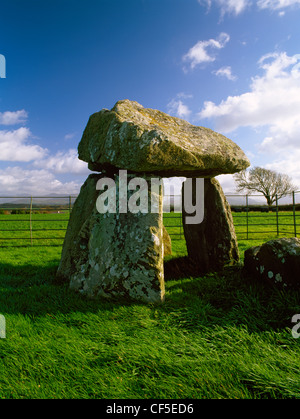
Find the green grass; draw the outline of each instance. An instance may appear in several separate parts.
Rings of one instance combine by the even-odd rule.
[[[239,266],[228,268],[221,272],[197,278],[184,275],[166,280],[166,302],[161,305],[148,305],[128,302],[90,301],[70,291],[67,284],[56,283],[55,276],[60,257],[61,247],[31,246],[16,248],[0,248],[0,313],[6,318],[6,339],[0,339],[0,398],[220,398],[258,399],[263,398],[300,398],[300,341],[291,336],[291,317],[300,312],[300,291],[276,290],[243,275]],[[184,256],[186,252],[184,240],[173,240],[173,258]],[[251,240],[239,242],[242,257],[245,249],[262,241]]]
[[[237,236],[239,240],[247,240],[247,238],[251,240],[268,240],[275,237],[294,236],[295,228],[296,223],[296,230],[300,235],[300,213],[296,211],[295,221],[294,219],[293,212],[289,212],[279,212],[278,215],[274,212],[265,213],[255,212],[249,212],[247,218],[247,213],[243,212],[239,213],[233,213],[233,215]]]
[[[30,214],[18,214],[4,215],[0,214],[0,246],[27,246],[32,244],[36,246],[52,244],[53,245],[62,245],[63,240],[68,223],[69,213],[40,214],[32,214],[31,223],[30,222]],[[31,242],[31,236],[33,239]]]
[[[33,238],[32,245],[36,246],[52,244],[57,246],[62,244],[69,217],[68,212],[57,214],[58,213],[49,214],[33,214],[31,222],[32,234],[30,231],[30,218],[29,214],[19,215],[4,215],[0,214],[0,246],[24,246],[31,245],[31,237]],[[237,236],[239,241],[250,240],[268,240],[277,237],[277,230],[279,237],[286,236],[294,236],[294,218],[292,212],[279,212],[278,219],[278,231],[277,228],[277,217],[276,213],[269,213],[249,212],[248,219],[246,212],[240,213],[233,213]],[[177,213],[164,214],[164,222],[174,242],[183,238],[183,228],[181,224],[181,214]],[[300,235],[300,214],[296,212],[296,230]]]

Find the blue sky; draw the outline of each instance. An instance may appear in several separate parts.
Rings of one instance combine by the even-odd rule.
[[[55,193],[76,194],[89,172],[85,164],[77,159],[77,146],[90,115],[104,108],[111,108],[120,99],[136,100],[144,106],[157,109],[183,118],[196,125],[206,126],[224,134],[241,146],[250,159],[252,166],[258,165],[289,174],[300,189],[300,24],[300,0],[51,0],[2,0],[0,15],[0,52],[6,59],[6,78],[0,78],[0,195],[45,194]],[[220,176],[220,180],[225,192],[234,192],[233,176]]]

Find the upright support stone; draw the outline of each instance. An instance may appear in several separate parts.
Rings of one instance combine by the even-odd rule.
[[[76,266],[81,258],[82,254],[87,252],[88,240],[88,230],[89,220],[96,207],[96,201],[99,193],[96,189],[97,181],[103,176],[99,174],[90,174],[80,189],[80,193],[73,206],[68,225],[63,245],[60,263],[58,268],[57,275],[58,278],[65,281],[69,281],[76,269]]]
[[[184,208],[184,183],[182,191],[183,199],[182,212],[184,232],[189,257],[197,267],[201,273],[220,270],[226,265],[233,265],[239,261],[239,257],[238,246],[230,207],[219,183],[215,178],[208,178],[204,180],[204,218],[202,223],[196,225],[192,224],[187,224],[185,221],[187,214]],[[195,181],[193,181],[193,201],[196,202],[195,195]]]
[[[115,181],[116,213],[100,213],[97,201],[102,192],[96,189],[99,180],[105,177],[102,175],[91,175],[83,186],[73,208],[63,248],[62,257],[58,272],[59,277],[68,278],[70,282],[70,288],[90,297],[122,297],[145,302],[157,303],[164,300],[163,247],[162,186],[158,185],[156,190],[151,189],[150,178],[140,176],[144,181],[144,192],[138,195],[133,182],[131,190],[129,185],[133,175],[128,175],[129,184],[121,188],[119,175],[115,175],[110,179]],[[128,192],[127,200],[122,200],[123,196],[119,196]],[[138,213],[139,206],[142,211],[147,207],[148,211]],[[153,209],[157,212],[151,212],[151,204]],[[126,201],[129,207],[126,212]]]

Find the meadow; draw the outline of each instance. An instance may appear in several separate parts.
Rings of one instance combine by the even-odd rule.
[[[6,319],[6,339],[0,339],[0,399],[81,398],[121,398],[234,399],[279,399],[300,398],[300,341],[291,337],[292,317],[300,311],[300,291],[279,290],[255,281],[243,272],[242,265],[244,250],[277,235],[273,233],[263,233],[273,220],[267,219],[274,214],[260,214],[263,226],[252,226],[254,230],[261,229],[261,234],[253,235],[250,240],[243,239],[240,215],[234,213],[242,264],[196,278],[188,269],[171,271],[166,280],[166,299],[163,305],[151,305],[122,301],[89,301],[68,289],[68,284],[57,282],[55,275],[61,255],[61,240],[50,241],[56,246],[46,246],[48,237],[63,237],[68,214],[47,214],[48,223],[44,223],[45,214],[33,214],[32,234],[40,239],[34,240],[31,246],[27,215],[0,215],[0,229],[24,229],[2,233],[16,239],[2,241],[0,271],[0,312]],[[169,265],[175,264],[186,257],[185,241],[179,237],[172,242],[173,254],[165,262]],[[171,236],[179,227],[172,227],[174,220],[165,218],[165,224]],[[15,217],[15,222],[4,221]]]

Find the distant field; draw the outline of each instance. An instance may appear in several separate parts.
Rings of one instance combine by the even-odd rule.
[[[280,212],[277,217],[276,213],[270,213],[248,212],[248,219],[246,211],[240,213],[233,213],[233,218],[238,241],[241,258],[243,261],[244,252],[248,247],[258,245],[265,241],[266,241],[280,237],[295,237],[295,229],[293,212]],[[181,224],[181,214],[164,214],[164,223],[172,239],[172,246],[173,252],[176,257],[183,256],[187,254],[183,232],[183,228]],[[297,237],[300,237],[300,214],[298,211],[295,218],[296,229]]]
[[[254,240],[261,239],[266,240],[274,238],[278,235],[279,237],[286,236],[295,236],[295,224],[296,226],[296,232],[300,237],[300,213],[296,211],[295,220],[292,212],[279,212],[278,215],[273,212],[267,213],[249,212],[248,217],[246,212],[242,213],[233,213],[233,217],[237,235],[239,240],[247,240],[245,239]]]
[[[31,223],[32,230],[30,230],[30,214],[18,214],[0,215],[0,246],[25,246],[33,244],[34,245],[61,245],[63,241],[69,218],[69,212],[64,213],[42,214],[32,214]],[[33,240],[31,242],[31,236]]]
[[[233,218],[238,241],[241,242],[249,240],[258,241],[263,241],[285,236],[291,237],[295,236],[295,229],[298,237],[300,237],[300,212],[296,212],[295,217],[292,211],[288,212],[279,212],[278,215],[273,212],[268,213],[252,212],[247,213],[243,212],[237,213],[233,212]],[[183,228],[181,224],[181,214],[169,213],[171,214],[164,214],[164,223],[173,239],[184,238],[183,232]]]
[[[0,214],[0,246],[26,246],[31,244],[35,246],[46,245],[61,245],[63,241],[69,218],[69,214],[67,210],[66,212],[47,214],[32,214],[30,223],[30,214],[18,214],[6,215]],[[294,236],[295,230],[294,218],[292,212],[280,212],[277,217],[276,213],[268,213],[250,212],[247,219],[247,215],[244,211],[243,213],[233,213],[233,217],[237,235],[239,241],[250,240],[268,240],[277,237],[277,232],[279,237],[286,236]],[[180,212],[164,214],[164,223],[174,243],[175,248],[181,246],[175,242],[184,238]],[[300,213],[298,212],[295,218],[297,236],[300,235]]]
[[[67,210],[65,213],[39,214],[32,214],[31,221],[30,223],[30,214],[10,214],[6,215],[0,214],[0,246],[30,246],[32,242],[33,246],[42,245],[61,245],[63,241],[69,218],[69,214]],[[183,239],[183,228],[180,226],[181,214],[175,214],[171,213],[164,216],[164,222],[169,232],[173,239]]]

